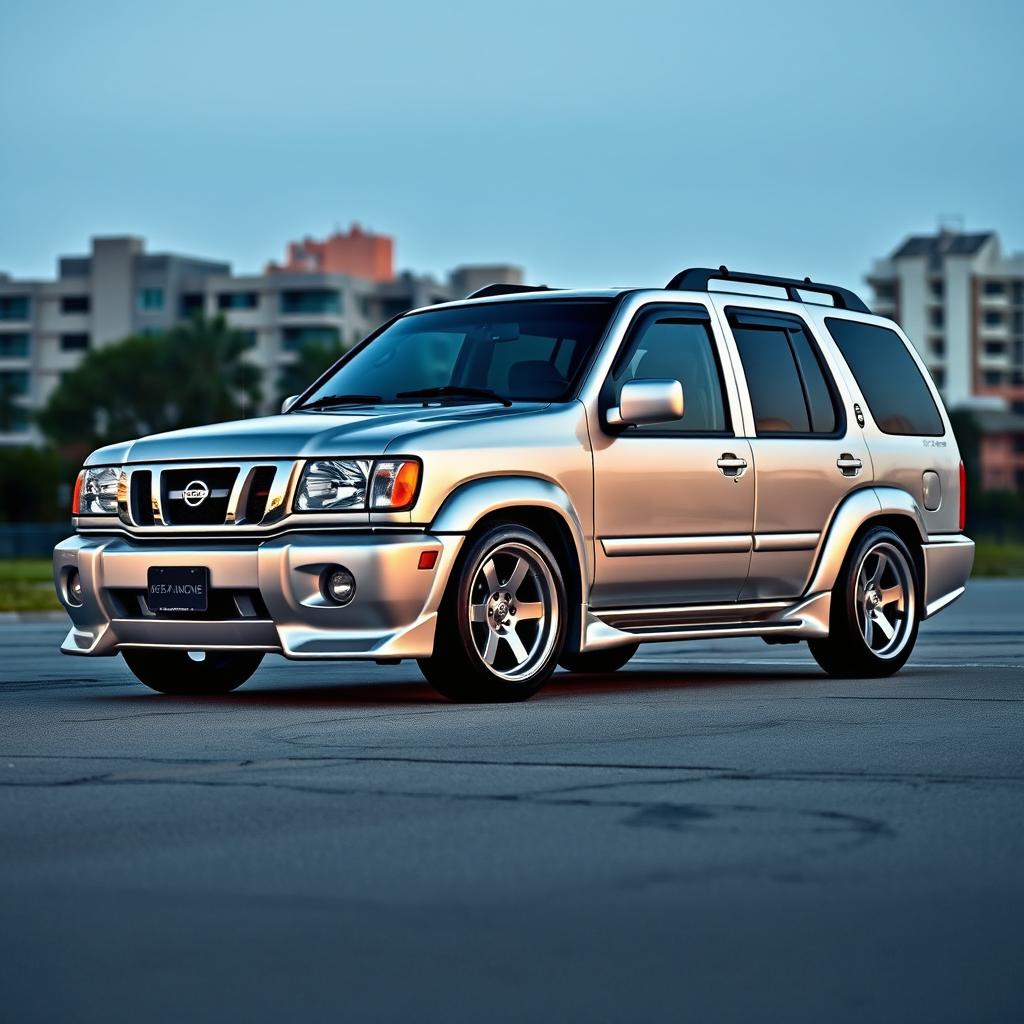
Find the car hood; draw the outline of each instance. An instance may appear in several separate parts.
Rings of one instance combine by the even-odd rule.
[[[88,465],[207,459],[281,459],[357,455],[374,456],[383,454],[394,439],[400,437],[404,446],[418,435],[475,423],[482,429],[546,408],[542,403],[521,403],[510,408],[489,404],[434,406],[384,406],[340,412],[299,412],[216,424],[162,433],[100,449],[89,456]]]

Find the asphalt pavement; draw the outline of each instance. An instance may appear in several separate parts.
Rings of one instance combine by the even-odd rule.
[[[271,657],[243,690],[206,700],[160,697],[135,683],[120,659],[77,659],[60,656],[61,621],[0,620],[0,1015],[8,1021],[365,1020],[1021,1021],[1024,1012],[1024,581],[980,581],[960,602],[923,628],[916,653],[901,675],[882,681],[831,680],[820,673],[803,647],[770,647],[757,640],[648,647],[614,677],[557,678],[531,702],[514,706],[457,706],[435,697],[412,666],[293,664]]]

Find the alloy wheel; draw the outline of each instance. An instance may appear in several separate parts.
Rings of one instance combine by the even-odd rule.
[[[515,681],[527,678],[548,658],[558,633],[559,610],[552,573],[545,560],[527,544],[506,541],[489,551],[478,564],[469,593],[469,622],[474,647],[479,658],[490,672],[503,679]]]
[[[863,556],[857,569],[854,600],[858,627],[864,643],[875,656],[889,660],[899,655],[909,639],[914,621],[916,599],[913,572],[903,552],[893,544],[883,541],[870,547]]]

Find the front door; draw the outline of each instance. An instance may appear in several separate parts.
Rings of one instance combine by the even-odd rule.
[[[723,354],[717,328],[703,303],[647,305],[637,313],[603,389],[599,409],[594,412],[591,427],[594,454],[596,559],[591,605],[596,608],[650,607],[735,602],[746,580],[751,555],[754,502],[754,476],[750,443],[738,436],[737,396],[733,375]],[[625,381],[654,378],[680,380],[684,394],[684,416],[676,421],[610,430],[603,418],[604,411],[618,403],[618,393]]]

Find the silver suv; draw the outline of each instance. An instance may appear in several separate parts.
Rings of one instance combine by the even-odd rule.
[[[963,594],[975,548],[964,531],[964,473],[948,418],[923,365],[897,324],[875,315],[846,288],[728,270],[684,270],[662,290],[570,291],[491,285],[467,299],[399,315],[363,341],[276,416],[171,432],[103,448],[89,458],[74,490],[74,535],[54,550],[55,585],[73,623],[61,650],[71,655],[122,655],[139,680],[164,693],[223,693],[243,684],[269,652],[295,659],[415,660],[437,691],[458,701],[528,698],[559,665],[572,672],[611,672],[626,664],[641,643],[740,636],[807,645],[827,673],[861,677],[893,674],[909,657],[921,622]]]

